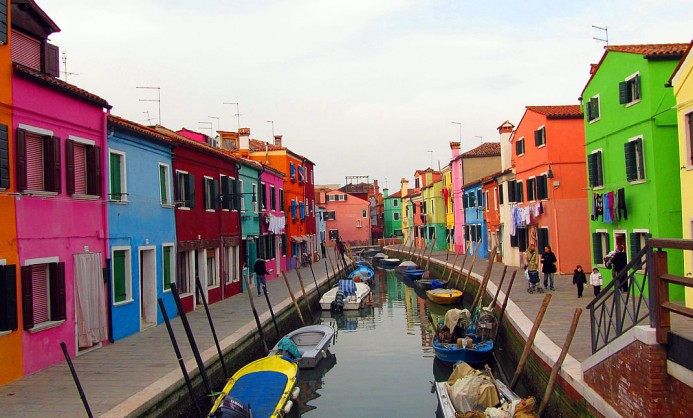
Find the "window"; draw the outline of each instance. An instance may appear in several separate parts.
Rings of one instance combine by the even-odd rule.
[[[498,187],[498,201],[500,205],[504,204],[504,195],[503,188],[504,190],[503,184],[499,184]]]
[[[490,207],[489,200],[489,190],[485,191],[485,195],[484,206],[486,211],[489,211]]]
[[[268,207],[266,188],[266,187],[265,183],[260,183],[258,200],[260,201],[261,206],[261,210],[265,211]]]
[[[357,219],[356,222],[356,226],[357,228],[361,228],[362,226],[362,221],[361,219]]]
[[[494,193],[494,210],[498,210],[499,206],[499,201],[498,188],[495,188],[493,189]],[[487,195],[487,199],[488,201],[488,197]]]
[[[160,197],[161,205],[171,205],[172,203],[170,189],[170,169],[168,165],[160,163],[159,166]]]
[[[539,147],[546,145],[546,134],[545,127],[543,126],[538,129],[538,130],[534,131],[535,140],[535,144],[538,148]]]
[[[399,205],[398,201],[399,200],[395,199],[393,201],[393,206],[396,207]]]
[[[131,252],[129,247],[113,247],[112,252],[111,268],[112,272],[113,300],[113,304],[117,304],[132,301]]]
[[[229,271],[225,276],[225,283],[232,283],[240,281],[239,254],[239,246],[232,246],[230,247],[224,247],[224,251]]]
[[[206,249],[206,267],[207,279],[206,281],[207,287],[215,287],[219,285],[219,281],[217,258],[217,249]]]
[[[468,193],[468,207],[475,207],[477,206],[476,201],[476,196],[475,192],[472,192]]]
[[[644,180],[645,178],[644,156],[643,147],[643,140],[641,136],[640,138],[632,139],[624,144],[625,155],[626,175],[628,181],[630,182]]]
[[[218,192],[219,182],[209,177],[204,177],[204,189],[205,209],[211,211],[218,209],[218,202],[219,198]]]
[[[518,251],[519,250],[521,252],[525,252],[529,246],[529,238],[528,229],[526,228],[517,228],[516,230]]]
[[[641,97],[640,80],[640,76],[636,73],[628,78],[624,81],[619,83],[619,103],[629,105],[633,104],[639,101]]]
[[[538,228],[537,231],[537,249],[539,253],[543,253],[545,248],[545,247],[550,245],[549,238],[549,229],[547,228]]]
[[[47,260],[37,259],[35,264],[33,260],[26,260],[27,265],[21,267],[22,305],[24,329],[33,329],[39,325],[57,321],[62,321],[66,319],[65,266],[65,262],[58,262],[56,257],[51,257],[51,263]]]
[[[603,259],[604,255],[610,252],[610,247],[609,234],[605,231],[601,231],[597,230],[596,232],[592,233],[592,238],[593,260],[594,264],[603,264],[604,260]]]
[[[508,183],[507,191],[508,193],[508,202],[516,202],[516,193],[517,189],[516,185],[516,181],[512,180],[511,179]]]
[[[258,192],[258,185],[254,183],[252,185],[252,194],[251,196],[257,196]],[[258,212],[258,203],[259,199],[256,198],[256,202],[252,203],[254,212]],[[241,196],[241,210],[245,210],[245,200],[244,196]]]
[[[290,180],[293,182],[297,181],[296,180],[296,167],[293,162],[290,162]]]
[[[305,206],[304,202],[299,202],[299,209],[300,219],[305,219]]]
[[[174,277],[175,268],[173,254],[173,244],[164,244],[162,247],[162,271],[163,291],[170,291],[171,282],[175,282]]]
[[[58,137],[52,136],[53,132],[39,129],[34,129],[38,132],[22,129],[17,129],[16,136],[17,158],[16,162],[17,170],[17,188],[20,192],[25,190],[34,192],[41,191],[57,193],[61,193],[61,168],[60,141]]]
[[[8,126],[0,123],[0,190],[9,188],[9,177],[10,170],[9,165],[9,135]],[[2,39],[0,37],[0,43],[2,43]]]
[[[548,179],[547,174],[543,174],[536,178],[536,200],[543,200],[548,199]]]
[[[80,139],[74,137],[70,137],[71,139],[65,142],[66,150],[66,190],[69,195],[80,195],[101,196],[101,158],[100,147],[96,147],[93,141]],[[122,157],[121,181],[125,184],[125,175],[124,164],[125,157],[124,153],[119,153]],[[121,187],[121,196],[127,196],[124,184]]]
[[[176,202],[180,209],[189,208],[195,208],[195,190],[194,175],[188,173],[183,171],[176,171]]]
[[[258,237],[257,248],[258,253],[258,257],[263,259],[268,260],[276,258],[276,246],[275,242],[274,235],[267,234],[262,236]]]
[[[517,140],[515,146],[516,155],[519,156],[523,155],[525,152],[524,138],[521,138]]]
[[[687,122],[686,126],[688,143],[688,164],[693,165],[693,111],[685,116]]]
[[[339,238],[339,234],[338,230],[334,229],[330,229],[329,232],[329,239],[332,240],[336,240]]]
[[[277,201],[276,190],[274,185],[270,185],[270,208],[272,211],[276,211],[277,207]]]
[[[304,181],[304,167],[302,166],[298,166],[298,170],[299,183],[303,183]]]
[[[334,211],[325,211],[324,214],[324,219],[327,220],[335,220],[336,218],[336,212]]]
[[[602,150],[597,150],[588,155],[588,165],[589,183],[590,187],[595,188],[604,186],[604,178],[602,160]]]
[[[180,294],[188,294],[192,292],[194,288],[193,282],[194,278],[194,272],[195,264],[192,260],[194,259],[194,251],[183,251],[178,253],[178,270],[179,274],[178,281],[178,289]]]
[[[394,212],[393,215],[393,220],[396,221],[400,220],[400,214],[398,212]]]
[[[434,214],[434,201],[435,200],[431,199],[430,204],[430,210],[429,208],[428,213],[433,214]]]
[[[587,115],[588,122],[594,122],[600,120],[600,108],[599,97],[598,95],[589,99],[586,105]]]
[[[529,201],[533,201],[535,200],[536,192],[536,179],[534,178],[528,178],[526,182],[526,184],[527,194],[526,192],[528,202]]]
[[[651,234],[646,230],[641,230],[639,231],[633,231],[630,235],[630,259],[633,260],[641,249],[644,248],[647,239],[651,237]],[[645,262],[644,258],[642,261]]]
[[[368,210],[364,209],[362,211],[362,217],[365,218],[367,217],[367,211]]]
[[[7,0],[0,2],[2,9],[0,9],[0,45],[5,45],[8,41],[8,13],[7,8],[8,2]]]
[[[522,181],[517,181],[516,184],[516,192],[515,194],[516,202],[521,203],[525,202],[524,201],[524,194]]]
[[[296,220],[297,218],[297,205],[295,200],[291,200],[291,215],[292,219]]]
[[[16,265],[0,265],[0,308],[0,332],[13,331],[18,330],[18,318],[16,293],[17,287],[16,276]]]
[[[281,189],[279,191],[279,210],[283,212],[284,212],[284,191],[285,190]]]
[[[109,200],[117,202],[127,202],[127,187],[125,165],[125,154],[119,151],[109,150],[109,168],[110,172],[109,193]],[[75,159],[75,174],[78,172],[77,165],[77,160],[84,157],[79,157],[81,146],[76,146],[73,151]],[[77,180],[78,175],[75,175],[75,183],[72,190],[81,194],[80,187],[83,181]],[[68,154],[67,158],[70,159],[71,152],[68,147]],[[68,184],[68,194],[70,194],[70,187]]]

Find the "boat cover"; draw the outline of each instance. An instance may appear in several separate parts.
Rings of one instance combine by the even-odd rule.
[[[241,401],[246,405],[250,405],[254,418],[270,417],[274,412],[287,384],[288,378],[284,373],[273,371],[259,371],[241,376],[235,383],[228,394],[234,398]]]
[[[474,369],[466,363],[462,362],[456,364],[446,386],[450,398],[456,410],[466,412],[475,409],[477,405],[486,408],[496,406],[499,402],[499,398],[494,384],[490,377],[486,373]]]
[[[277,349],[286,352],[292,355],[294,359],[301,359],[302,355],[295,343],[289,338],[285,336],[281,338],[277,345]]]
[[[444,323],[447,328],[452,332],[460,319],[462,318],[466,325],[470,323],[470,312],[466,309],[462,310],[454,308],[447,311],[445,315]]]
[[[352,295],[356,295],[356,285],[354,281],[353,280],[341,279],[338,284],[339,289],[343,292],[345,297],[351,296]]]

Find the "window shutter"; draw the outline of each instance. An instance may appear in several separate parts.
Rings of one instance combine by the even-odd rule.
[[[44,42],[43,67],[45,73],[52,76],[56,78],[60,76],[59,71],[59,58],[60,56],[58,47],[54,45]]]
[[[47,191],[51,191],[57,193],[61,193],[62,189],[61,186],[61,161],[60,142],[60,138],[55,136],[49,136],[45,138],[46,149],[48,157],[46,165],[45,165],[47,177],[44,175],[47,181],[45,181],[45,187]]]
[[[594,264],[603,264],[603,256],[605,252],[602,248],[602,233],[592,233],[592,240],[593,254]]]
[[[511,247],[518,247],[518,236],[516,232],[516,235],[511,235],[510,238],[510,243]]]
[[[164,290],[169,290],[171,282],[171,257],[172,247],[168,246],[163,248],[163,286]]]
[[[521,141],[517,140],[515,144],[516,151],[516,155],[520,155],[522,154],[521,149]]]
[[[186,179],[186,187],[187,195],[186,206],[190,208],[194,208],[196,203],[195,188],[195,178],[193,174],[187,174]]]
[[[516,182],[513,180],[508,182],[508,201],[511,202],[516,202]]]
[[[33,309],[33,295],[32,272],[32,266],[22,266],[20,269],[22,291],[22,306],[23,328],[26,330],[33,328],[34,324]]]
[[[539,146],[542,145],[542,141],[541,130],[535,130],[534,132],[535,142],[535,146]]]
[[[520,252],[525,252],[527,249],[527,229],[525,228],[518,228],[516,231],[516,235],[518,235],[518,247]]]
[[[0,123],[0,188],[9,188],[9,147],[8,126]],[[2,13],[2,10],[0,10],[0,17]]]
[[[477,206],[483,206],[483,193],[481,189],[480,189],[476,191],[477,197]]]
[[[590,187],[594,187],[597,185],[597,181],[596,158],[596,154],[592,153],[587,156],[588,167],[589,185]]]
[[[119,250],[113,252],[112,266],[113,270],[113,295],[115,304],[126,300],[127,296],[125,282],[126,273],[125,272],[125,251]]]
[[[0,0],[0,44],[8,44],[8,0]]]
[[[627,83],[625,81],[619,83],[619,104],[625,104],[629,102],[628,97],[627,87]]]
[[[587,121],[591,121],[593,119],[592,114],[592,110],[593,104],[592,100],[594,99],[591,99],[587,101],[586,106],[586,113]]]
[[[597,97],[593,97],[595,98],[590,99],[588,103],[588,114],[589,120],[591,120],[599,118],[599,101]]]
[[[110,192],[109,199],[114,200],[121,200],[122,195],[121,184],[121,172],[120,155],[112,153],[110,155]]]
[[[521,182],[517,183],[516,184],[516,200],[519,204],[520,203],[524,202],[524,196],[522,184]]]
[[[50,290],[50,298],[51,320],[55,321],[64,320],[66,319],[66,303],[65,280],[65,263],[63,262],[49,264]]]
[[[630,242],[630,259],[633,260],[641,248],[640,243],[640,237],[641,233],[633,232],[629,234]]]
[[[537,247],[539,252],[541,253],[543,252],[545,247],[549,245],[549,241],[548,228],[538,228],[537,239]]]
[[[597,185],[599,186],[603,186],[604,184],[603,164],[602,163],[602,153],[601,151],[597,153],[596,154],[595,160],[596,164],[597,180]]]
[[[16,265],[7,265],[5,266],[0,266],[0,331],[14,331],[18,329],[17,307],[16,286]]]
[[[66,193],[69,195],[75,194],[75,175],[74,152],[74,142],[70,140],[65,142],[66,154]]]
[[[636,164],[637,172],[638,179],[644,179],[645,177],[644,157],[643,142],[642,138],[638,138],[635,142],[635,151],[636,163],[639,162],[639,164]]]
[[[27,189],[27,165],[26,142],[26,131],[22,129],[17,129],[15,137],[16,155],[16,187],[19,192]]]
[[[624,144],[625,156],[626,176],[628,181],[633,181],[637,179],[637,165],[635,153],[635,141],[629,141]]]
[[[641,98],[641,91],[640,84],[641,86],[640,79],[640,75],[638,74],[632,79],[633,87],[633,96],[630,100],[637,100]]]
[[[221,192],[222,196],[221,203],[222,201],[221,208],[224,209],[231,209],[232,204],[231,199],[231,186],[230,182],[231,180],[228,176],[224,176],[220,178],[221,182]]]
[[[168,203],[166,183],[166,169],[165,167],[160,165],[159,168],[160,193],[160,200],[161,204],[166,204]]]
[[[102,183],[103,179],[102,174],[101,147],[97,146],[89,146],[87,149],[87,194],[97,196],[102,196]]]
[[[213,180],[212,183],[212,196],[211,194],[212,201],[211,203],[212,209],[216,210],[219,209],[219,181],[217,180]]]
[[[504,184],[499,184],[498,187],[498,192],[499,204],[504,204],[503,185]]]

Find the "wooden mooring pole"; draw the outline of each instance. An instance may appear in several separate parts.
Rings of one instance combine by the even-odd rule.
[[[252,311],[256,324],[260,337],[262,341],[266,356],[269,352],[263,328],[259,318],[259,316],[254,303],[250,286],[251,285],[249,276],[247,276],[245,280],[246,282],[247,293]]]
[[[460,254],[456,252],[453,260],[453,264],[450,269],[450,271],[448,275],[448,282],[449,282],[453,272],[455,269],[456,265],[459,255]],[[441,276],[441,280],[444,276],[444,275],[443,273]]]
[[[558,359],[554,365],[542,401],[538,410],[538,415],[541,417],[548,405],[557,377],[557,376],[568,353],[568,350],[572,342],[581,315],[582,309],[580,308],[576,308],[572,322],[565,341]]]
[[[499,315],[499,322],[498,320],[499,328],[502,322],[507,305],[512,287],[517,273],[516,269],[511,276],[511,277],[505,297],[504,302]]]
[[[222,368],[224,376],[224,380],[228,379],[229,376],[226,367],[222,353],[220,347],[218,339],[211,315],[203,289],[199,277],[196,277],[197,293],[203,303],[203,304],[215,345]]]
[[[308,312],[312,322],[314,319],[312,312],[306,293],[303,281],[299,269],[296,269],[296,271],[299,282],[301,288],[304,301],[304,302],[307,307]],[[317,288],[317,282],[316,284],[316,290]]]
[[[89,418],[93,418],[93,415],[77,374],[70,357],[65,343],[61,341],[60,346],[61,348],[76,386],[80,397],[86,412]]]
[[[523,371],[530,353],[535,337],[551,299],[552,294],[546,294],[545,296],[530,333],[528,337],[518,365],[509,388],[513,390],[516,386]]]
[[[287,277],[285,273],[285,272],[282,271],[282,276],[286,284],[289,293],[296,310],[303,325],[305,326],[305,321],[304,319],[301,311],[294,295],[292,291]]]
[[[335,268],[333,263],[332,260],[329,250],[325,252],[326,253],[328,257],[330,266],[332,270],[333,276],[334,277],[336,278],[337,277],[337,273],[335,272]],[[329,277],[329,272],[328,275]]]
[[[432,253],[433,252],[436,241],[436,240],[434,237],[431,244],[431,246],[426,263],[425,271],[426,270],[428,270]]]
[[[497,290],[494,296],[493,300],[491,304],[491,308],[495,307],[497,300],[498,297],[503,283],[507,272],[507,267],[505,264],[504,267],[502,274],[501,279],[498,285]]]

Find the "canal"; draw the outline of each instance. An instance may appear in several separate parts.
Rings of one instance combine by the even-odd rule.
[[[331,355],[322,362],[317,370],[301,371],[300,380],[301,394],[290,416],[317,417],[379,417],[392,416],[415,417],[436,416],[437,399],[431,383],[435,379],[441,381],[447,378],[451,370],[436,361],[431,344],[433,331],[429,331],[427,316],[429,311],[425,298],[418,296],[414,288],[407,286],[393,271],[377,270],[373,292],[372,305],[360,311],[352,311],[341,314],[322,312],[319,322],[331,326],[337,330],[334,343],[330,349]],[[433,309],[434,318],[443,313],[445,309],[436,304],[439,310]]]

